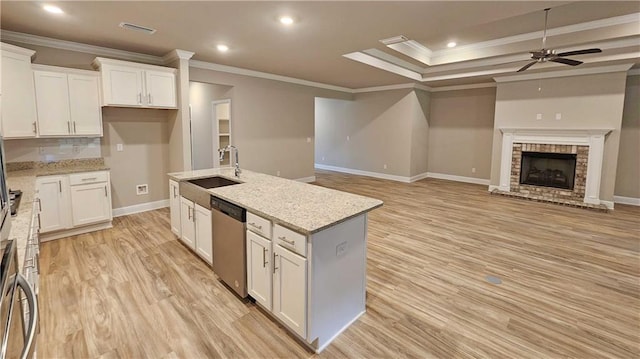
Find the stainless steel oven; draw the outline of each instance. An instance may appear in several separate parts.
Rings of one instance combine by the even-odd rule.
[[[2,343],[0,347],[0,359],[12,359],[17,358],[24,359],[33,358],[37,325],[38,309],[34,292],[32,288],[18,270],[16,241],[11,240],[2,242],[3,249],[2,260],[0,264],[0,334],[2,338]],[[27,303],[26,309],[29,314],[26,320],[22,302],[24,298]]]

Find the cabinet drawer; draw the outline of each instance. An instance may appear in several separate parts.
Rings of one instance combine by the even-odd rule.
[[[259,234],[268,239],[271,239],[271,233],[272,227],[270,221],[266,219],[249,212],[247,212],[247,219],[246,217],[247,225],[247,229],[255,233]]]
[[[74,174],[69,175],[70,185],[74,185],[91,183],[106,182],[108,181],[108,173],[105,171],[97,171],[95,172],[89,172]]]
[[[274,227],[274,240],[281,246],[301,255],[301,256],[306,257],[306,246],[307,242],[305,236],[277,224]]]

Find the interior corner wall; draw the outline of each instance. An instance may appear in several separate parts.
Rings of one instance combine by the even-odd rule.
[[[600,200],[613,201],[617,170],[620,133],[625,92],[626,72],[599,74],[499,83],[497,87],[492,151],[491,184],[497,186],[499,182],[502,140],[501,128],[587,129],[604,128],[613,130],[605,139],[605,144],[601,183]],[[562,120],[555,120],[556,114],[561,114]],[[542,114],[542,120],[535,119],[537,114]]]
[[[316,164],[408,178],[426,170],[428,127],[424,106],[428,106],[428,94],[418,94],[412,89],[400,89],[356,94],[351,101],[317,98],[316,103]]]
[[[431,92],[429,130],[428,163],[428,172],[433,173],[482,179],[489,179],[491,171],[491,159],[496,91],[495,87],[436,92]]]
[[[640,161],[639,157],[640,153],[640,76],[628,76],[627,80],[620,136],[620,146],[616,178],[615,187],[615,195],[618,196],[640,199]]]
[[[314,176],[314,146],[315,138],[314,115],[315,97],[351,99],[352,94],[273,80],[190,67],[190,80],[233,87],[233,97],[231,107],[231,142],[239,148],[240,166],[253,171],[275,175],[279,172],[282,177],[293,179],[304,178]]]

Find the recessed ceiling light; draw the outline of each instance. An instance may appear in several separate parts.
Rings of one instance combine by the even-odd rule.
[[[283,16],[279,19],[282,24],[287,25],[292,25],[294,22],[293,18],[289,16]]]
[[[230,49],[229,48],[228,46],[223,44],[219,44],[218,46],[217,44],[217,50],[221,52],[226,52]]]
[[[457,43],[452,41],[453,42],[449,42],[447,45],[448,48],[451,48],[456,47]]]
[[[44,5],[43,8],[45,11],[56,14],[62,14],[63,12],[63,10],[56,6],[50,5]]]

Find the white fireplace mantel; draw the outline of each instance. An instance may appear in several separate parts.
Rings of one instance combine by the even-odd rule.
[[[523,128],[499,128],[503,135],[502,141],[501,164],[499,190],[510,192],[510,186],[511,164],[513,152],[513,143],[553,144],[554,145],[574,145],[589,146],[589,153],[587,165],[587,172],[584,202],[592,204],[600,204],[599,194],[600,192],[601,174],[604,154],[604,140],[606,135],[612,131],[612,129],[545,129]]]

